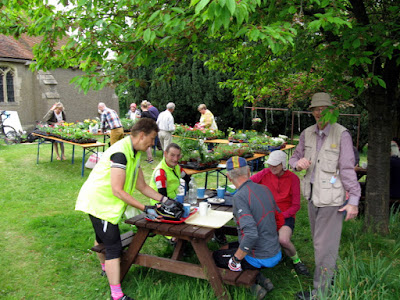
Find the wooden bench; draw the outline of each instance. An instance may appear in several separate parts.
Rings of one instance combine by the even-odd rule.
[[[128,247],[132,240],[135,234],[133,231],[129,231],[121,235],[122,248],[124,249],[124,248]],[[91,249],[92,251],[105,254],[105,248],[104,244],[99,244],[97,245],[92,247]]]
[[[259,270],[247,270],[240,272],[234,272],[227,269],[225,269],[219,268],[221,275],[222,279],[224,283],[236,286],[241,286],[250,287],[255,283]]]

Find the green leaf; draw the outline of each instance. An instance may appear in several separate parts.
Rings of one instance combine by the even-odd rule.
[[[170,10],[172,10],[178,13],[183,14],[184,14],[184,10],[178,7],[174,7]]]
[[[386,85],[385,81],[378,77],[376,77],[377,80],[380,86],[386,89]]]
[[[230,12],[232,16],[234,15],[236,8],[236,4],[235,0],[227,0],[226,3],[226,5]]]
[[[152,14],[148,20],[148,22],[152,22],[160,13],[162,11],[158,10],[156,11]]]
[[[192,7],[196,5],[200,0],[191,0],[190,6]]]
[[[200,14],[198,13],[211,1],[209,0],[202,0],[196,5],[195,12],[196,14]]]
[[[144,33],[143,37],[145,42],[148,43],[150,40],[151,36],[151,32],[150,28],[147,28],[145,32]]]
[[[230,14],[229,12],[225,7],[222,12],[221,18],[225,29],[227,30],[229,26],[230,20]]]
[[[246,33],[247,33],[248,29],[249,28],[243,27],[236,33],[235,38],[237,38],[241,36]]]
[[[360,38],[359,40],[358,38],[354,40],[352,44],[354,48],[359,48],[361,44]]]
[[[226,3],[226,0],[219,0],[218,2],[221,7],[224,7]]]

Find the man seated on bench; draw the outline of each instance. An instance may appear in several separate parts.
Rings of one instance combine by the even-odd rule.
[[[294,268],[297,274],[300,274],[310,276],[308,269],[300,259],[294,245],[291,240],[291,239],[295,225],[295,219],[297,211],[300,209],[300,181],[297,175],[288,170],[286,166],[287,157],[286,153],[280,150],[274,150],[269,156],[267,163],[270,168],[266,168],[254,175],[250,178],[253,182],[267,186],[272,193],[277,204],[285,219],[285,223],[279,230],[279,241],[286,255],[290,257],[293,263]]]
[[[278,235],[278,228],[275,215],[279,216],[279,225],[283,225],[283,219],[271,193],[267,187],[255,183],[250,180],[250,171],[245,159],[237,156],[235,156],[227,160],[226,166],[228,179],[235,185],[237,191],[233,197],[233,214],[238,227],[238,242],[230,243],[213,253],[213,257],[218,267],[224,268],[228,268],[232,271],[255,270],[265,267],[271,268],[278,264],[282,256]],[[256,295],[257,299],[263,299],[268,291],[272,290],[273,286],[270,280],[259,273],[256,279],[256,283],[251,287],[252,292]]]
[[[136,189],[146,196],[164,202],[169,199],[153,190],[144,180],[144,176],[139,165],[141,153],[154,144],[154,140],[159,130],[154,120],[146,118],[140,120],[132,127],[130,135],[112,145],[103,155],[90,174],[87,180],[82,187],[78,196],[75,209],[89,214],[96,236],[95,245],[103,242],[107,254],[97,253],[102,266],[102,270],[106,272],[110,286],[112,300],[130,300],[131,298],[123,294],[120,282],[120,259],[122,252],[121,238],[118,224],[128,205],[135,207],[151,215],[157,216],[153,206],[145,206],[132,196]]]
[[[150,181],[150,187],[157,191],[161,194],[171,199],[175,199],[178,193],[181,178],[185,180],[187,186],[188,186],[191,176],[187,175],[178,163],[181,157],[181,150],[180,146],[175,143],[170,143],[166,148],[164,152],[164,156],[160,163],[156,167],[152,174]],[[171,244],[175,244],[177,240],[173,237],[166,237]],[[153,199],[150,199],[150,203],[153,205],[157,203],[157,201]]]

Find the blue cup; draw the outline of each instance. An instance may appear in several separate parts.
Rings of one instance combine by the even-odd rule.
[[[225,188],[219,187],[218,186],[217,191],[218,198],[224,199],[225,192]]]
[[[183,218],[187,218],[188,217],[190,213],[190,209],[191,207],[189,203],[184,203],[183,206],[184,211],[183,216]]]
[[[198,188],[197,191],[197,197],[201,199],[203,199],[205,196],[205,188]]]
[[[176,199],[176,201],[182,203],[183,205],[185,195],[183,194],[177,194]]]

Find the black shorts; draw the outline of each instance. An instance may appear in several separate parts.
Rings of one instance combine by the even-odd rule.
[[[295,218],[291,217],[287,218],[285,220],[284,226],[287,226],[292,229],[292,233],[294,231],[295,223]]]
[[[95,217],[91,215],[89,215],[91,221],[96,235],[96,240],[99,244],[103,243],[105,247],[106,251],[106,260],[112,260],[110,259],[120,258],[122,253],[122,246],[119,228],[118,225],[115,225],[101,219]]]
[[[221,268],[225,268],[228,269],[228,264],[231,257],[233,257],[237,250],[239,246],[239,242],[233,242],[228,244],[229,248],[228,249],[224,249],[218,250],[213,252],[213,258],[217,266]],[[259,269],[255,267],[249,263],[244,259],[241,262],[241,266],[243,270],[256,270]]]

